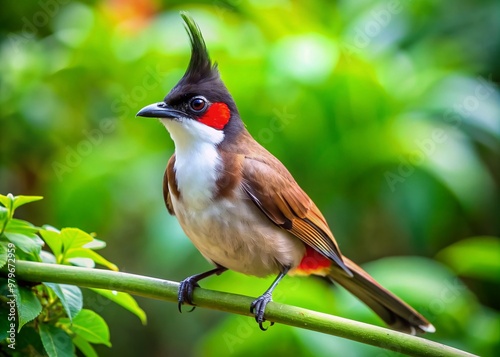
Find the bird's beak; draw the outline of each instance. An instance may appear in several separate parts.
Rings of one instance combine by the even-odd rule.
[[[160,103],[155,103],[147,106],[141,109],[136,115],[137,116],[155,118],[180,118],[185,116],[183,113],[171,107],[163,102],[158,102]]]

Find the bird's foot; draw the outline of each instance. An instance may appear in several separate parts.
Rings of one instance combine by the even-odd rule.
[[[199,286],[196,280],[192,277],[188,277],[180,282],[178,293],[178,309],[182,314],[182,305],[186,303],[194,306],[187,312],[192,312],[196,308],[192,300],[193,296],[194,289]]]
[[[266,331],[268,328],[263,327],[263,323],[266,321],[265,317],[264,319],[265,309],[268,303],[272,301],[272,297],[271,293],[266,293],[261,296],[252,302],[251,306],[250,307],[250,312],[255,314],[255,319],[259,326],[262,331]],[[274,324],[274,322],[271,322],[269,326],[275,325]]]

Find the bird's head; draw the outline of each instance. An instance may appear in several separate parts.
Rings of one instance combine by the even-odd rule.
[[[176,145],[189,142],[193,140],[210,142],[218,145],[226,136],[238,133],[243,127],[234,101],[221,79],[216,64],[211,62],[203,37],[199,28],[192,18],[185,13],[181,13],[191,42],[191,58],[187,69],[183,77],[167,95],[162,102],[155,103],[142,108],[136,116],[159,118],[169,131]]]

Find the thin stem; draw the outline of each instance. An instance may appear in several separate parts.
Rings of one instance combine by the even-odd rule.
[[[267,305],[265,318],[270,321],[320,332],[345,338],[412,356],[475,356],[466,352],[422,338],[375,326],[305,309],[272,302]],[[20,261],[16,261],[16,279],[33,282],[47,282],[71,284],[83,287],[115,290],[145,297],[163,300],[177,303],[177,296],[179,283],[131,274],[98,269],[88,269],[62,265]],[[201,307],[249,316],[254,316],[249,311],[249,307],[254,298],[238,295],[197,288],[194,293],[194,301],[197,307]]]

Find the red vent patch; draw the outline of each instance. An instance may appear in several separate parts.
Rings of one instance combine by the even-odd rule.
[[[327,268],[331,266],[332,261],[318,252],[306,244],[306,252],[299,265],[297,268],[297,272],[304,274],[311,274],[318,273],[323,271]]]

